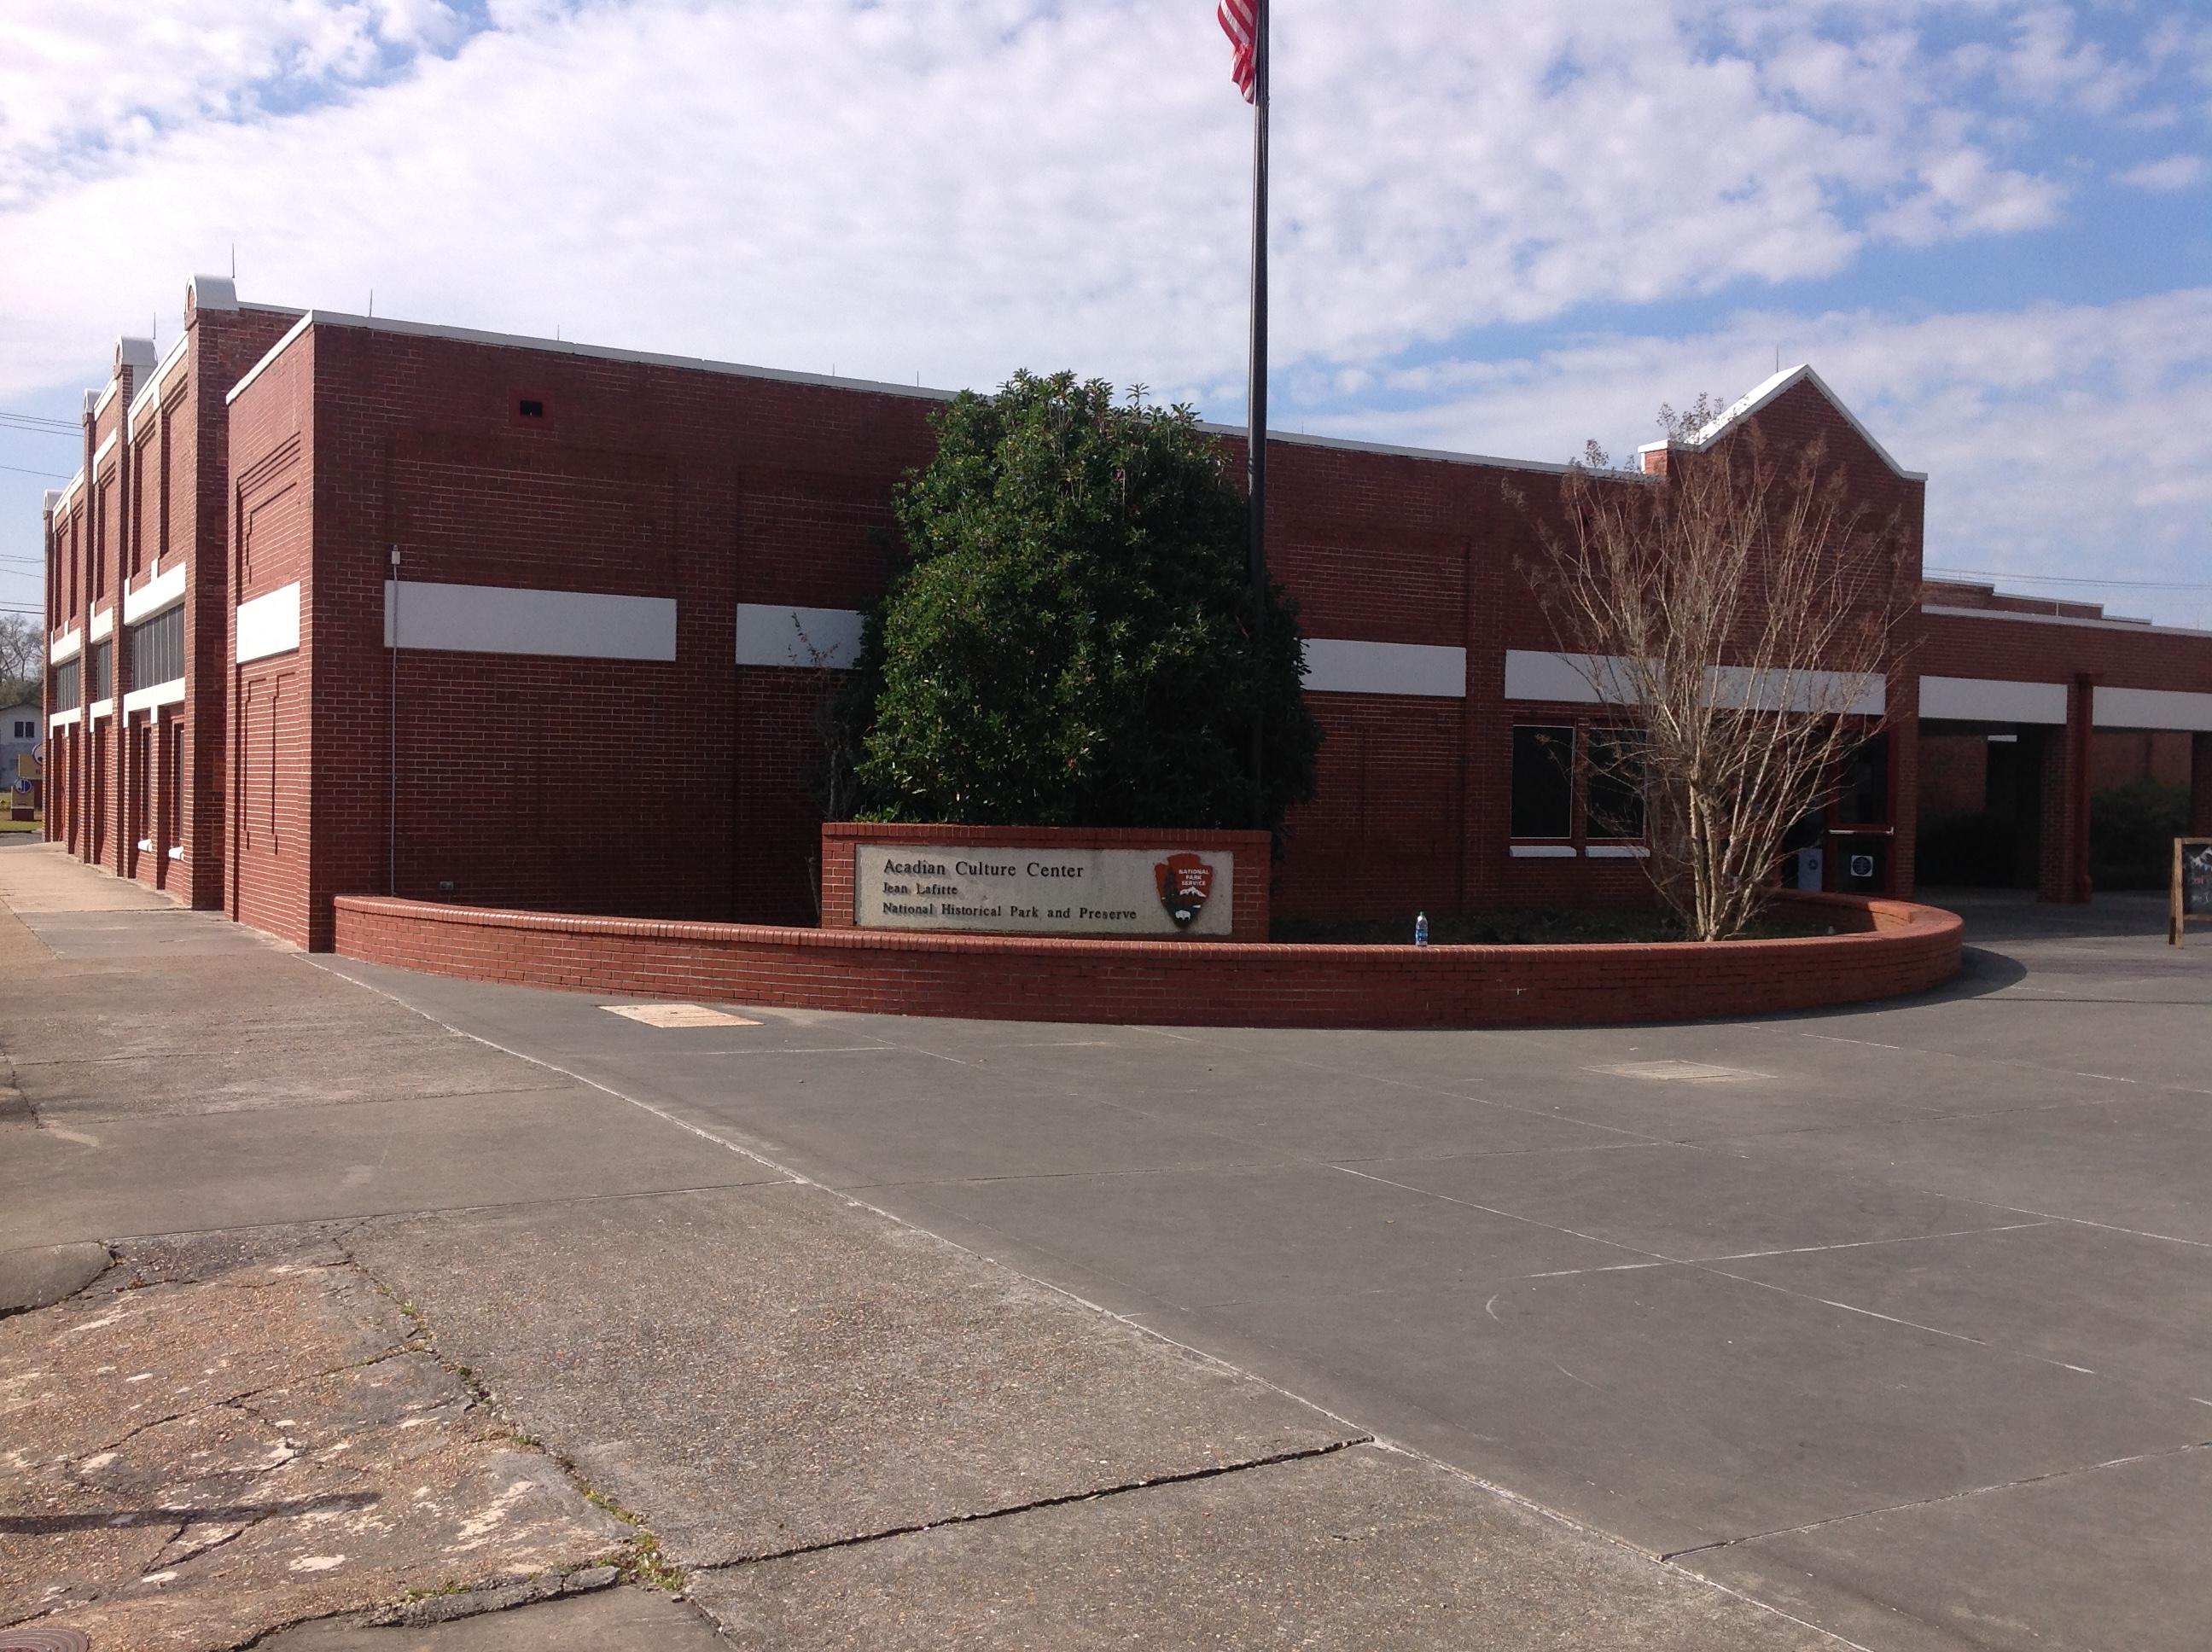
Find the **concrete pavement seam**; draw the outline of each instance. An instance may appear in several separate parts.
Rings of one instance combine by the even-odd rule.
[[[775,1562],[869,1545],[899,1537],[1000,1520],[1032,1512],[1102,1500],[1146,1491],[1212,1480],[1258,1469],[1329,1456],[1347,1449],[1379,1445],[1370,1435],[1242,1461],[1129,1481],[1091,1490],[1063,1493],[1008,1505],[952,1515],[934,1521],[905,1524],[693,1568],[697,1571],[724,1572]]]
[[[775,1171],[794,1183],[819,1189],[853,1208],[866,1211],[893,1225],[951,1249],[1120,1324],[1146,1338],[1284,1397],[1362,1436],[1358,1442],[1419,1461],[1567,1529],[1737,1600],[1828,1640],[1849,1652],[1873,1652],[1863,1644],[1633,1545],[1615,1534],[1582,1521],[1435,1456],[1396,1442],[1260,1375],[1046,1279],[1023,1272],[927,1228],[812,1178],[615,1087],[447,1023],[381,987],[343,974],[303,953],[299,955],[311,966],[376,993],[432,1023],[503,1054],[562,1075],[639,1108],[711,1143]]]

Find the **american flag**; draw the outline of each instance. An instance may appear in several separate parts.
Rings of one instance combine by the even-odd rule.
[[[1255,94],[1255,57],[1257,12],[1260,0],[1219,0],[1217,18],[1233,46],[1232,76],[1247,102],[1253,102]]]

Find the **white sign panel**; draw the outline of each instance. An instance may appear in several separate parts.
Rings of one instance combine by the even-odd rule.
[[[924,847],[864,843],[855,845],[855,920],[859,927],[1037,934],[1229,937],[1232,930],[1234,855],[1227,850],[1192,852],[1166,843],[1159,850]]]

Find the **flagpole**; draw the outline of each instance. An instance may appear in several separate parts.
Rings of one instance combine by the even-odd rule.
[[[1268,332],[1267,241],[1268,233],[1269,0],[1254,0],[1254,170],[1248,448],[1249,507],[1247,574],[1253,603],[1255,655],[1263,663],[1267,573],[1265,536]],[[1255,693],[1252,738],[1253,826],[1257,830],[1267,823],[1262,789],[1263,697]]]

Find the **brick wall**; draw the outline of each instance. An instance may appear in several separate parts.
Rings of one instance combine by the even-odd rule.
[[[1961,926],[1954,915],[1902,902],[1834,896],[1793,897],[1845,932],[1823,938],[1733,943],[1542,947],[1358,947],[1041,939],[689,924],[494,911],[353,896],[335,901],[335,944],[349,957],[465,978],[616,995],[659,995],[787,1008],[1030,1021],[1235,1026],[1509,1026],[1595,1024],[1785,1012],[1925,990],[1951,979],[1959,967]]]
[[[318,931],[309,899],[319,836],[359,824],[319,817],[315,766],[320,759],[311,722],[316,661],[315,591],[316,438],[311,411],[317,338],[310,333],[274,360],[230,407],[229,606],[222,656],[231,679],[227,701],[228,911],[238,920],[301,945],[328,944],[327,924]],[[295,582],[301,584],[299,647],[293,650],[236,665],[239,605]],[[363,694],[367,684],[325,683],[328,692]]]

